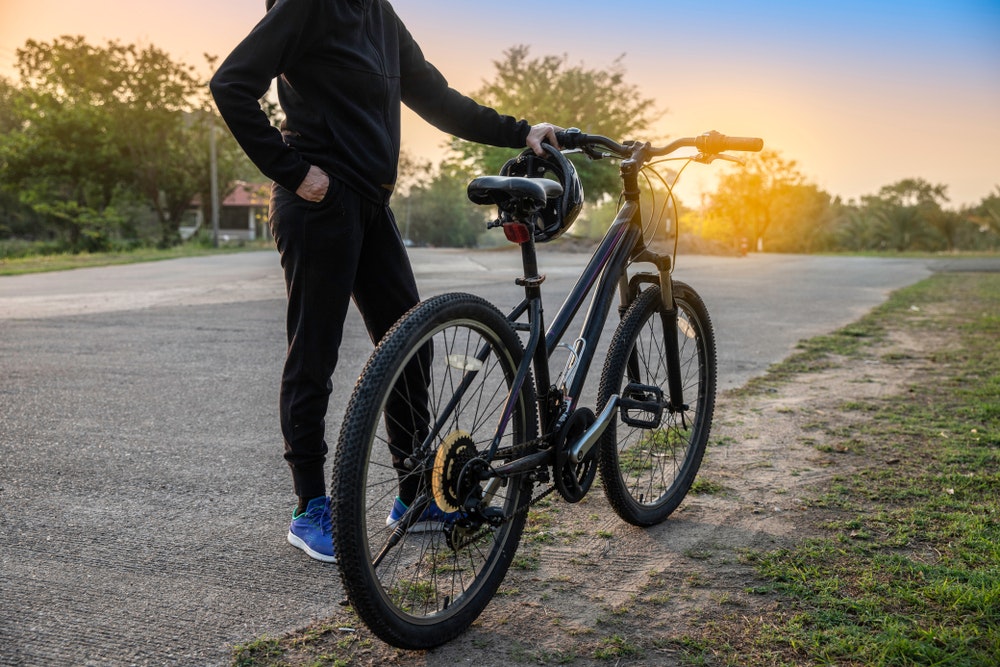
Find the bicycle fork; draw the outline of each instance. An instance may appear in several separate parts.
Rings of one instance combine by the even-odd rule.
[[[638,428],[651,429],[659,427],[662,422],[664,408],[673,413],[681,412],[682,418],[688,407],[684,402],[678,339],[678,311],[673,296],[672,281],[668,262],[657,261],[662,307],[659,311],[662,328],[667,368],[667,388],[669,400],[665,402],[663,388],[642,383],[637,350],[631,352],[627,367],[629,382],[621,393],[611,396],[596,420],[571,448],[569,459],[575,463],[580,463],[599,440],[615,415],[620,412],[621,420],[627,425]]]
[[[662,323],[667,367],[668,390],[670,399],[667,407],[671,413],[679,412],[683,415],[688,408],[684,401],[680,364],[680,356],[678,339],[678,310],[673,294],[673,284],[671,275],[667,272],[660,270],[660,282],[662,309],[659,314]]]

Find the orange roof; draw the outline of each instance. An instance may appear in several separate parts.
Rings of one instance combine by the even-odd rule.
[[[270,190],[269,185],[264,183],[249,183],[240,181],[236,183],[235,187],[231,193],[225,197],[222,203],[222,207],[264,207],[268,205]]]

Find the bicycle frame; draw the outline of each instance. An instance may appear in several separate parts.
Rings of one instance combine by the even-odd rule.
[[[620,167],[624,201],[609,229],[575,286],[560,308],[541,346],[540,341],[543,328],[540,287],[545,277],[538,275],[534,236],[529,232],[521,245],[525,276],[515,282],[525,288],[525,298],[507,317],[516,330],[529,333],[525,354],[518,369],[485,461],[492,461],[516,406],[517,398],[534,365],[540,432],[543,439],[551,436],[576,407],[595,353],[595,346],[606,322],[615,286],[620,290],[622,313],[637,293],[640,283],[656,283],[660,286],[662,303],[661,318],[663,327],[669,401],[663,405],[661,395],[653,406],[658,417],[664,407],[673,413],[686,411],[680,375],[677,335],[677,311],[673,295],[672,270],[673,256],[655,254],[646,247],[641,232],[639,173],[650,158],[668,155],[683,147],[696,147],[700,152],[688,161],[710,162],[715,159],[739,160],[722,154],[724,150],[761,151],[764,141],[751,137],[728,137],[714,131],[695,137],[684,137],[658,149],[641,142],[618,143],[600,135],[586,135],[572,129],[560,133],[560,143],[570,148],[580,148],[590,157],[616,156],[623,159]],[[578,358],[566,369],[572,380],[558,399],[559,411],[551,409],[554,402],[550,392],[549,359],[596,282],[597,286],[578,341],[583,341],[583,350],[570,352]],[[621,397],[615,395],[606,405],[596,422],[573,448],[570,458],[575,464],[593,446],[609,422]],[[458,404],[477,371],[471,369],[422,444],[422,449],[428,451],[454,407]],[[528,470],[545,460],[532,455],[492,469],[493,474],[511,474]],[[657,266],[658,276],[638,274],[630,281],[626,274],[628,263],[644,260]],[[486,359],[489,350],[484,348],[477,356],[480,363]],[[526,325],[517,321],[526,311],[529,317]],[[602,147],[611,151],[601,156],[594,147]],[[644,409],[650,405],[632,403],[626,406]],[[497,224],[527,224],[523,222],[502,223]]]
[[[562,161],[556,183],[533,165],[472,180],[467,191],[472,202],[496,206],[500,214],[488,227],[504,226],[505,237],[520,244],[523,272],[514,282],[524,289],[523,299],[506,315],[480,296],[459,292],[435,296],[411,310],[379,344],[355,388],[342,425],[332,487],[337,505],[330,519],[345,592],[357,612],[377,636],[403,649],[423,649],[442,644],[467,629],[492,598],[513,562],[533,505],[555,491],[569,504],[582,501],[600,474],[608,504],[625,522],[642,527],[659,524],[674,512],[692,487],[710,437],[717,369],[714,331],[704,302],[692,287],[671,278],[676,243],[661,256],[645,241],[645,222],[657,222],[665,209],[656,207],[656,183],[663,183],[670,198],[673,187],[656,172],[657,160],[684,146],[701,151],[687,162],[721,159],[720,150],[761,150],[762,140],[709,133],[675,140],[663,148],[567,130],[556,134],[557,144],[595,159],[618,158],[624,194],[618,212],[547,329],[544,319],[536,243],[551,239],[571,223],[582,195]],[[581,406],[584,389],[618,290],[621,320],[606,357],[595,406]],[[550,377],[554,353],[579,320],[583,324],[560,375]],[[383,526],[384,509],[395,492],[392,509]],[[652,188],[640,198],[639,178]],[[631,265],[652,263],[655,273]],[[690,394],[691,406],[685,405],[681,389]],[[655,208],[645,215],[647,196]],[[407,506],[401,516],[396,501]]]
[[[725,150],[760,151],[764,143],[759,138],[729,137],[716,132],[676,140],[662,148],[653,148],[647,143],[620,144],[605,137],[584,135],[577,130],[562,131],[560,142],[571,148],[581,147],[588,156],[595,157],[594,146],[604,147],[620,158],[624,202],[592,258],[558,312],[541,345],[541,333],[544,328],[540,287],[545,278],[538,273],[534,236],[529,232],[521,245],[524,276],[515,282],[525,288],[525,299],[506,316],[516,330],[529,333],[528,341],[485,460],[492,462],[516,407],[517,399],[533,366],[541,436],[543,440],[553,435],[576,408],[617,287],[620,293],[622,313],[636,296],[640,283],[654,283],[660,286],[662,303],[661,315],[667,371],[668,400],[664,405],[660,388],[642,387],[658,394],[656,402],[636,402],[613,395],[593,424],[571,448],[569,459],[578,464],[603,433],[620,402],[631,408],[652,409],[658,420],[663,408],[673,412],[686,412],[680,375],[677,335],[678,322],[671,275],[673,257],[652,252],[644,244],[641,227],[639,172],[650,157],[665,156],[682,147],[695,147],[701,152],[690,160],[709,162],[718,158],[733,159],[721,154]],[[596,283],[597,286],[578,341],[582,341],[583,350],[572,349],[566,373],[568,381],[562,396],[552,397],[548,361]],[[552,451],[542,451],[491,469],[491,476],[521,473],[545,463]],[[470,370],[422,445],[427,451],[478,371]],[[638,274],[630,281],[626,273],[629,262],[646,261],[655,265],[659,275]],[[482,363],[489,351],[485,347],[476,357]],[[528,324],[518,322],[527,311]],[[501,224],[527,224],[522,221]]]
[[[635,296],[635,285],[628,280],[627,268],[631,260],[652,261],[659,270],[659,281],[674,317],[664,317],[664,336],[675,345],[667,345],[667,355],[674,354],[670,369],[671,405],[683,404],[677,368],[676,317],[669,286],[671,258],[650,252],[644,245],[640,226],[641,214],[637,188],[629,188],[629,176],[622,165],[626,183],[626,200],[573,288],[559,309],[541,344],[540,333],[544,328],[540,288],[544,278],[538,275],[535,243],[531,238],[520,246],[526,276],[517,282],[525,287],[525,299],[507,316],[516,329],[530,333],[524,354],[487,457],[492,460],[515,408],[517,397],[532,367],[534,371],[540,428],[543,438],[557,432],[562,423],[577,406],[616,292],[619,292],[621,313]],[[582,350],[572,350],[561,395],[553,397],[550,376],[549,361],[585,301],[594,292],[577,341],[583,342]],[[570,456],[575,463],[600,437],[618,405],[617,400],[610,400],[594,424],[581,438]],[[531,455],[493,469],[493,474],[500,476],[526,471],[544,461],[544,456]],[[638,276],[640,282],[653,282],[652,276]],[[518,321],[526,311],[528,315],[527,326]]]

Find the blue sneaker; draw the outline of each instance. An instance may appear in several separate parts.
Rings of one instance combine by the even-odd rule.
[[[446,524],[454,522],[461,516],[460,512],[447,513],[440,509],[432,499],[428,506],[416,522],[411,525],[408,532],[413,533],[427,532],[443,529]],[[392,508],[386,520],[387,527],[394,528],[409,507],[397,496],[394,501]]]
[[[327,496],[311,499],[305,512],[297,515],[294,510],[292,519],[287,537],[288,542],[301,550],[314,559],[330,563],[336,562],[333,546],[330,500]]]

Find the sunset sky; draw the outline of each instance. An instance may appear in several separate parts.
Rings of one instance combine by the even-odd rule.
[[[662,136],[693,135],[713,128],[732,135],[757,135],[786,158],[796,160],[807,178],[832,194],[852,199],[904,178],[917,177],[947,185],[954,206],[977,202],[1000,185],[1000,0],[951,0],[898,2],[842,0],[838,2],[667,0],[508,0],[500,4],[460,0],[394,0],[394,6],[426,53],[459,91],[471,92],[493,77],[494,64],[511,45],[529,44],[534,56],[557,54],[591,68],[606,68],[622,53],[628,79],[665,110],[656,132]],[[46,41],[65,34],[81,35],[102,46],[108,39],[159,46],[180,61],[200,65],[203,53],[224,56],[252,27],[263,13],[264,0],[173,0],[169,2],[139,2],[135,0],[2,0],[0,7],[0,75],[14,77],[15,50],[31,39]],[[407,118],[403,146],[436,161],[446,137],[416,118]],[[711,183],[705,168],[680,196],[692,203]]]

